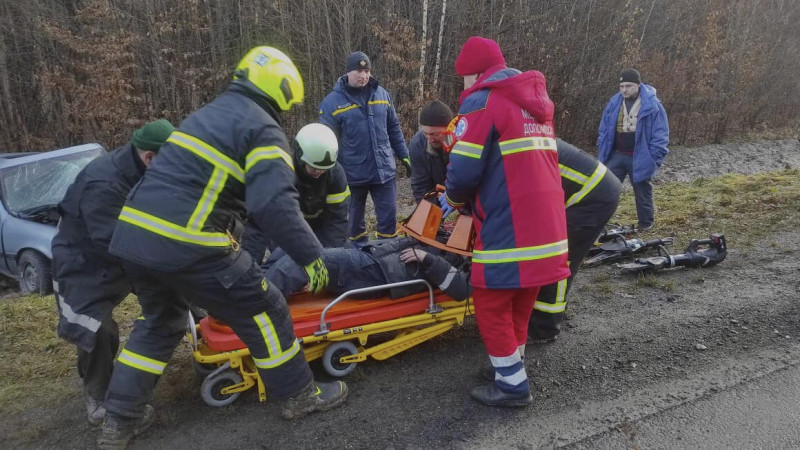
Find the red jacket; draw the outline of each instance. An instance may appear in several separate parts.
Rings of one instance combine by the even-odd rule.
[[[553,103],[547,96],[544,76],[535,70],[522,73],[517,70],[499,66],[490,69],[479,78],[474,86],[462,92],[459,119],[455,130],[457,141],[451,153],[446,182],[446,197],[453,206],[460,207],[468,202],[472,207],[476,235],[471,282],[474,286],[492,289],[509,289],[548,285],[568,277],[566,219],[553,124]]]

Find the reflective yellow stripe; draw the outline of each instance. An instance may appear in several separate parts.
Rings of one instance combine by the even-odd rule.
[[[213,172],[194,211],[189,220],[188,228],[197,231],[201,230],[213,208],[227,180],[227,175],[225,171],[216,166]]]
[[[119,220],[173,240],[211,247],[227,247],[231,245],[230,239],[225,233],[209,232],[203,232],[194,230],[171,223],[167,221],[127,206],[122,209]]]
[[[368,104],[373,105],[381,104],[385,104],[390,107],[391,107],[390,103],[388,101],[384,100],[372,100],[374,101],[369,101]]]
[[[301,348],[299,341],[295,340],[294,344],[286,351],[267,358],[259,358],[253,357],[253,361],[258,368],[265,369],[269,369],[277,367],[287,362],[299,352]]]
[[[166,367],[166,363],[137,354],[125,349],[123,349],[117,359],[121,363],[142,371],[157,375],[162,375]]]
[[[535,151],[539,150],[544,151],[557,151],[556,143],[555,139],[544,137],[526,137],[499,142],[499,147],[502,155],[504,156],[516,153],[528,151]]]
[[[281,354],[279,337],[275,330],[273,323],[267,314],[264,312],[253,317],[261,333],[270,355],[276,355]]]
[[[585,175],[559,163],[559,169],[561,176],[567,179],[583,186],[586,182],[587,179]]]
[[[335,116],[339,114],[350,110],[358,107],[358,105],[356,104],[352,104],[352,105],[342,108],[336,109],[338,110],[333,111],[332,116]]]
[[[474,250],[473,262],[489,264],[526,261],[543,259],[567,253],[568,249],[568,242],[565,238],[565,240],[550,244],[521,248],[497,250]]]
[[[250,151],[246,157],[245,172],[249,171],[255,164],[262,160],[278,159],[279,158],[283,159],[290,168],[294,170],[293,162],[291,156],[284,150],[277,146],[269,146],[267,147],[258,147]]]
[[[555,303],[550,303],[538,300],[535,302],[534,309],[547,313],[563,313],[566,309],[566,296],[567,278],[557,283]]]
[[[339,193],[335,194],[331,194],[326,196],[326,204],[335,204],[342,203],[345,199],[351,195],[350,189],[348,185],[344,192]]]
[[[170,136],[167,141],[172,143],[191,152],[232,176],[240,182],[244,184],[244,171],[239,164],[210,145],[197,138],[175,130]]]
[[[376,231],[374,235],[378,238],[392,238],[397,236],[398,235],[398,231],[397,230],[393,233],[389,234],[381,233]]]
[[[593,190],[606,173],[607,169],[602,163],[598,163],[597,167],[593,173],[583,185],[582,189],[571,196],[566,203],[564,207],[569,207],[576,204],[582,200],[587,194]]]
[[[451,151],[451,154],[455,154],[477,159],[480,159],[483,148],[483,145],[475,144],[463,141],[458,141],[456,143]]]
[[[445,198],[447,202],[448,203],[452,206],[457,207],[463,206],[464,204],[464,202],[456,202],[450,198],[448,194],[445,191]]]
[[[369,232],[365,231],[364,232],[359,234],[355,236],[351,236],[348,238],[352,241],[355,241],[367,236]]]

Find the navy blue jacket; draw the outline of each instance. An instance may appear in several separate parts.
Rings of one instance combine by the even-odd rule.
[[[339,141],[339,152],[338,161],[344,167],[349,185],[354,186],[383,183],[396,178],[396,168],[395,155],[401,160],[409,156],[398,117],[390,95],[373,77],[363,89],[367,90],[367,96],[363,97],[351,95],[347,87],[347,76],[343,75],[337,82],[332,92],[325,97],[320,105],[320,122],[330,127],[335,133]]]
[[[641,105],[636,124],[632,182],[640,182],[652,178],[660,167],[665,157],[668,153],[669,135],[669,127],[666,113],[660,101],[656,95],[656,89],[646,84],[641,84],[639,94],[641,98]],[[614,145],[618,117],[623,98],[620,92],[616,92],[609,101],[604,111],[599,128],[597,145],[598,149],[598,159],[604,164],[609,161]]]
[[[187,269],[199,262],[223,258],[238,250],[237,240],[241,237],[244,220],[248,212],[267,236],[285,250],[299,264],[306,266],[320,256],[322,246],[301,214],[296,186],[292,150],[276,118],[277,114],[263,98],[254,97],[252,93],[234,82],[228,90],[200,109],[188,116],[162,147],[140,183],[133,188],[121,213],[109,249],[111,253],[149,268],[169,272]]]
[[[59,336],[80,346],[90,352],[94,346],[95,334],[101,323],[130,289],[126,275],[119,260],[109,254],[108,249],[119,213],[131,188],[136,184],[145,172],[146,167],[130,143],[90,162],[78,175],[58,206],[61,217],[57,233],[52,240],[53,272],[59,293],[68,295],[57,295],[60,316],[58,327]]]

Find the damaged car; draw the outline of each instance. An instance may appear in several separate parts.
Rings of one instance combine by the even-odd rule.
[[[2,253],[0,264],[0,274],[17,279],[23,294],[38,293],[43,296],[52,293],[51,242],[56,232],[59,218],[58,204],[78,174],[89,162],[105,153],[105,149],[100,144],[87,144],[43,153],[0,153],[0,249]]]

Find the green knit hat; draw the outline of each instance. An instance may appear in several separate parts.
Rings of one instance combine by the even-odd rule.
[[[134,147],[140,150],[144,150],[157,151],[166,141],[169,136],[175,129],[171,123],[165,119],[161,119],[153,121],[134,131],[131,142]]]

